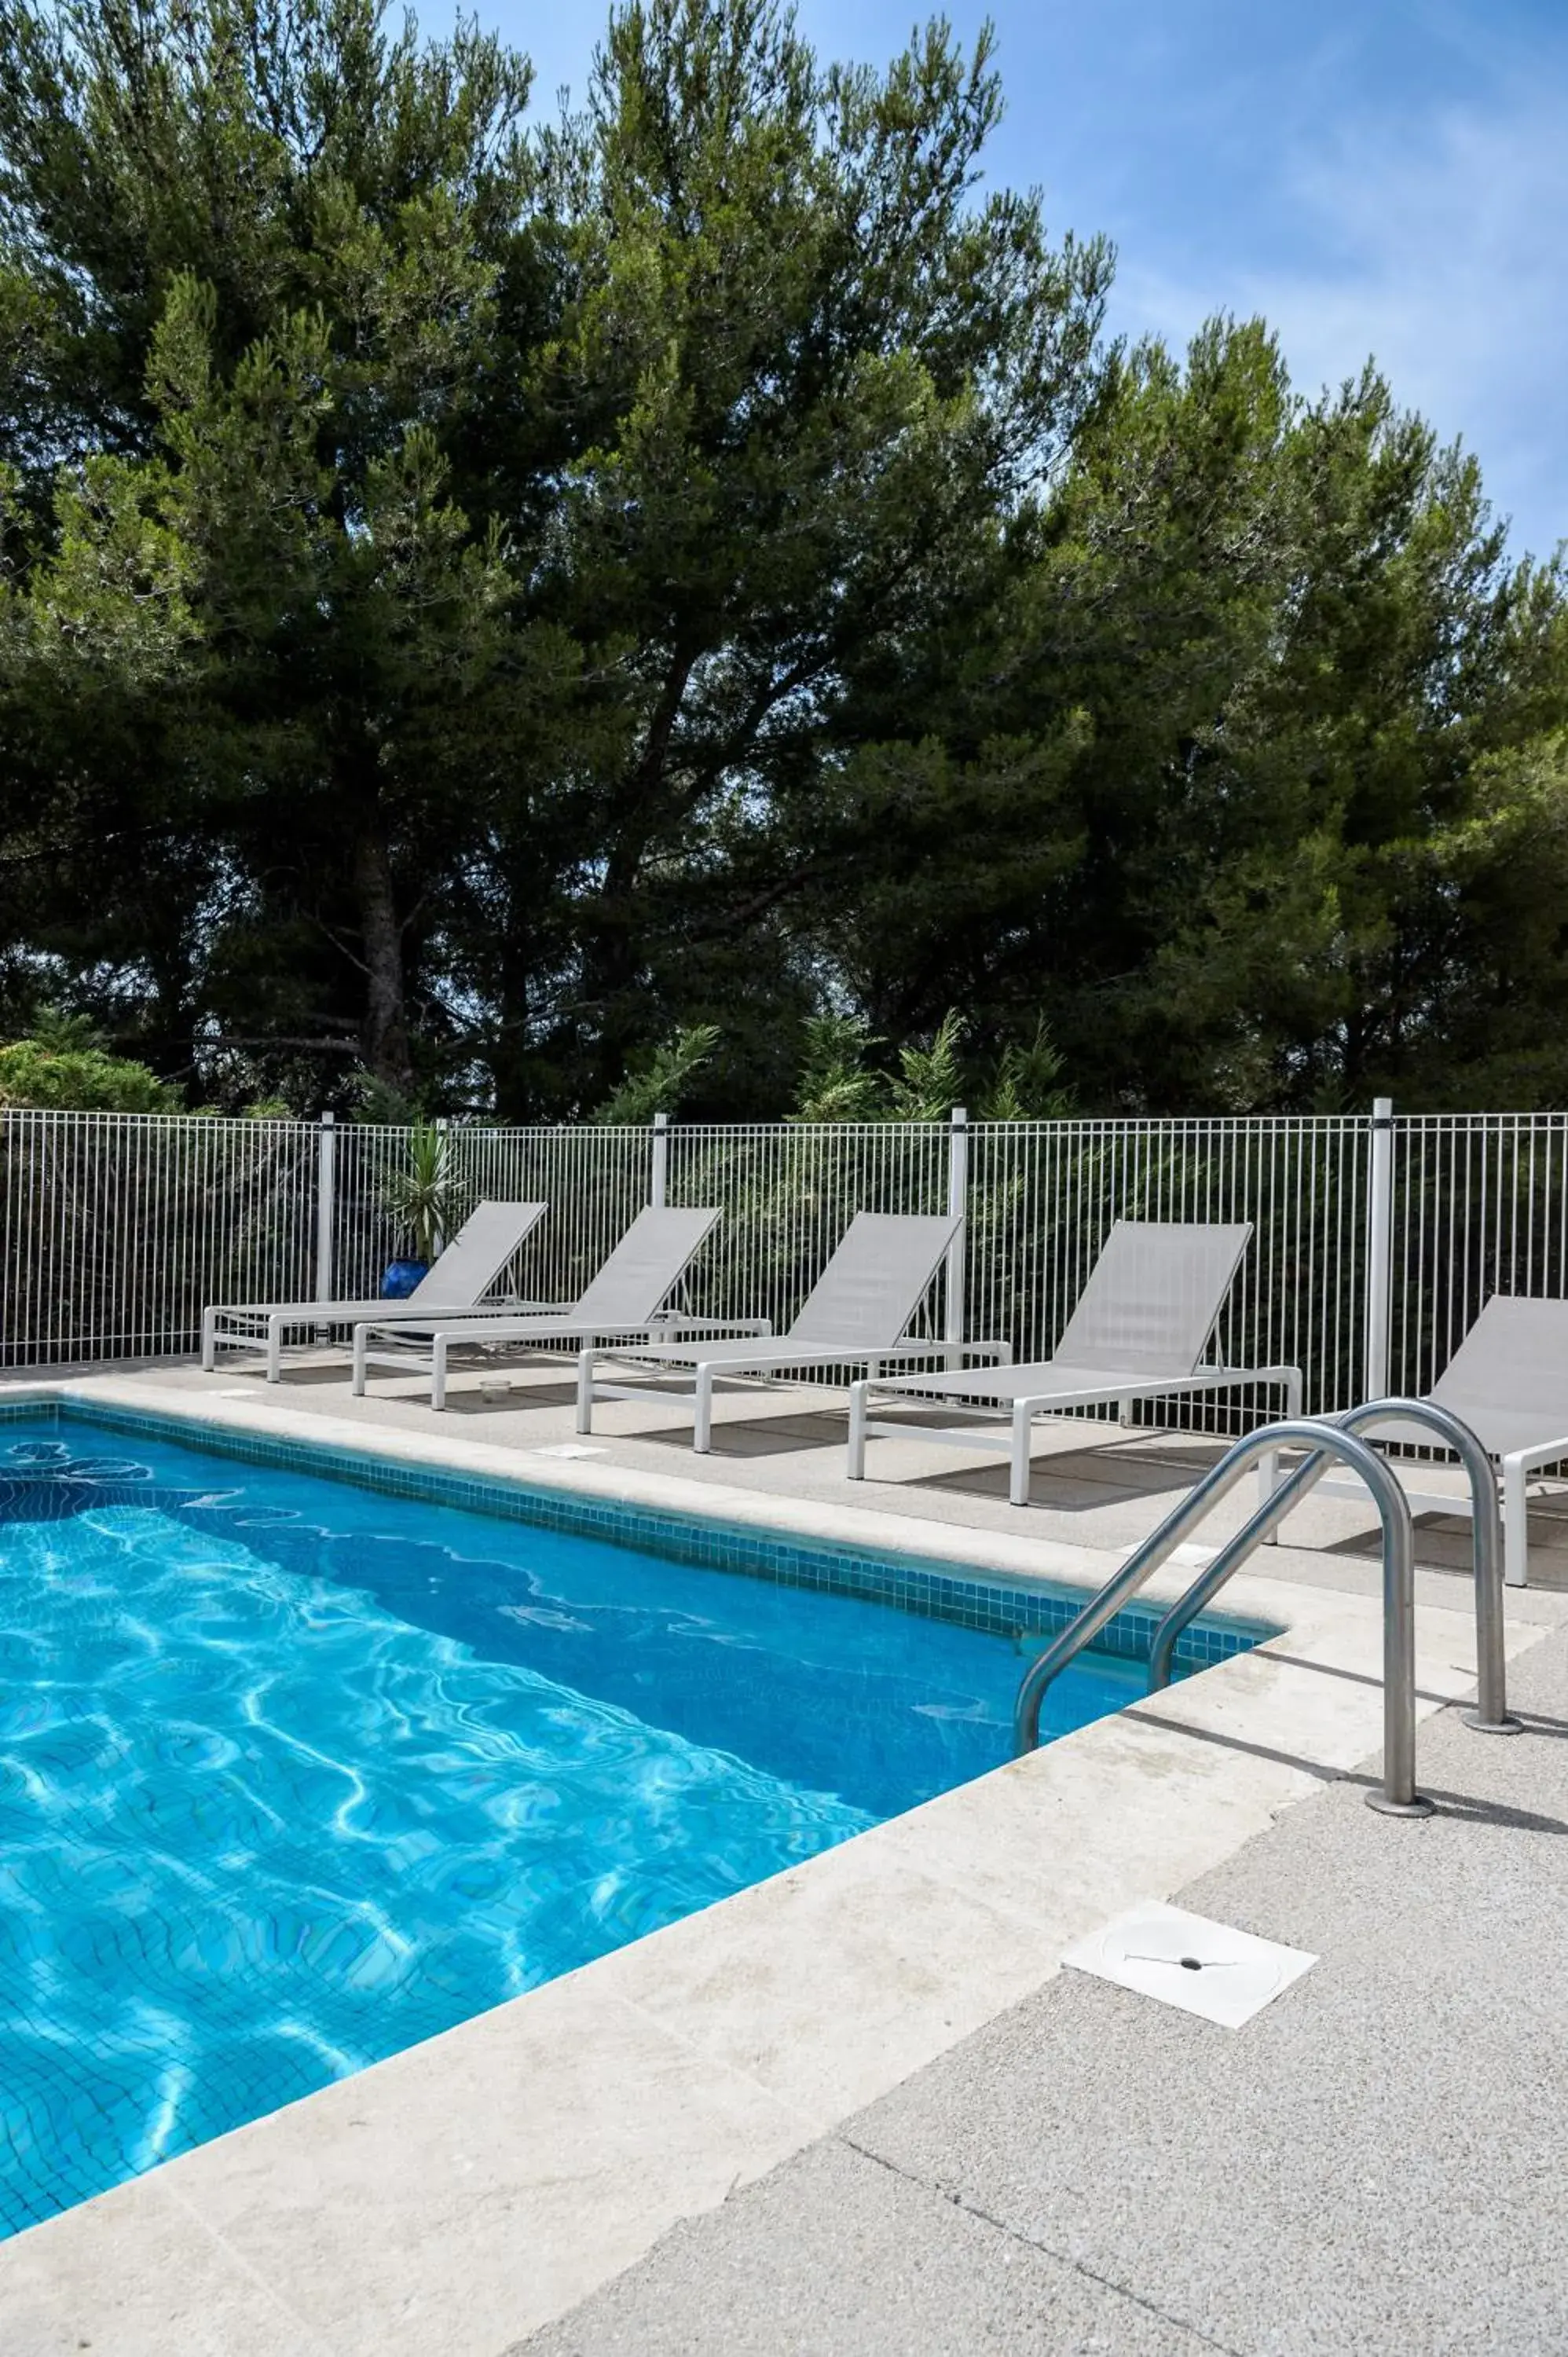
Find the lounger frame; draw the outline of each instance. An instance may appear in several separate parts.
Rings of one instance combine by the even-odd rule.
[[[1004,1379],[913,1376],[879,1383],[874,1371],[851,1386],[848,1478],[865,1480],[867,1437],[910,1437],[968,1449],[994,1448],[1010,1458],[1009,1501],[1020,1507],[1030,1503],[1031,1435],[1036,1420],[1116,1403],[1125,1425],[1135,1403],[1247,1385],[1283,1390],[1287,1415],[1300,1414],[1303,1375],[1295,1366],[1238,1367],[1200,1363],[1253,1232],[1251,1223],[1117,1221],[1112,1225],[1051,1360],[1009,1369]],[[886,1403],[905,1402],[913,1412],[937,1405],[966,1421],[958,1427],[875,1417],[871,1412],[874,1392]],[[1278,1469],[1270,1457],[1262,1461],[1260,1477],[1265,1491],[1273,1488]],[[1001,1434],[974,1428],[1004,1422]]]
[[[618,1342],[650,1342],[682,1333],[753,1335],[771,1331],[767,1320],[720,1321],[666,1308],[663,1305],[682,1281],[723,1215],[718,1208],[650,1206],[639,1212],[575,1303],[544,1305],[534,1315],[474,1313],[387,1326],[378,1318],[356,1322],[353,1331],[353,1392],[360,1396],[371,1364],[431,1374],[432,1410],[446,1408],[451,1352],[465,1346],[497,1351],[513,1348],[576,1352]]]
[[[357,1320],[374,1315],[382,1326],[429,1324],[433,1317],[474,1311],[550,1208],[548,1202],[514,1202],[488,1199],[480,1203],[405,1301],[351,1298],[306,1302],[219,1303],[204,1306],[201,1328],[201,1366],[213,1372],[220,1351],[264,1351],[267,1382],[278,1383],[285,1336],[308,1331],[313,1337],[351,1330]],[[468,1265],[465,1295],[454,1299],[442,1292],[442,1269],[447,1266],[446,1286],[452,1287],[453,1254],[458,1267]],[[510,1300],[504,1305],[511,1312],[555,1306]]]
[[[591,1433],[596,1401],[608,1399],[692,1406],[694,1453],[711,1453],[714,1384],[723,1377],[750,1380],[765,1387],[782,1374],[815,1369],[861,1368],[878,1372],[886,1365],[936,1360],[954,1367],[968,1354],[1003,1361],[1012,1355],[1009,1342],[984,1338],[962,1342],[908,1337],[906,1330],[962,1229],[961,1216],[886,1215],[859,1212],[789,1330],[767,1349],[748,1349],[738,1340],[710,1351],[696,1343],[584,1350],[578,1364],[577,1431]],[[598,1372],[603,1356],[670,1379],[662,1383],[607,1378]]]
[[[1032,1501],[1032,1433],[1036,1420],[1114,1403],[1119,1405],[1121,1426],[1130,1425],[1134,1403],[1250,1385],[1281,1388],[1285,1397],[1284,1415],[1294,1416],[1302,1412],[1303,1374],[1298,1367],[1281,1365],[1257,1368],[1202,1367],[1157,1379],[1121,1376],[1020,1394],[1007,1404],[1005,1432],[977,1430],[978,1424],[996,1425],[1000,1412],[997,1402],[966,1401],[944,1393],[939,1398],[944,1413],[972,1420],[963,1426],[939,1426],[909,1420],[878,1420],[870,1412],[875,1376],[851,1385],[847,1470],[850,1480],[865,1480],[865,1445],[868,1436],[911,1439],[970,1450],[993,1449],[1009,1457],[1009,1501],[1023,1508]],[[935,1405],[939,1395],[921,1389],[919,1377],[886,1388],[915,1406]],[[1275,1486],[1278,1469],[1272,1457],[1262,1461],[1259,1480],[1265,1493]]]
[[[1494,1295],[1487,1301],[1427,1396],[1471,1426],[1498,1470],[1503,1520],[1505,1583],[1519,1587],[1528,1584],[1530,1477],[1542,1468],[1568,1462],[1568,1301],[1557,1297]],[[1467,1516],[1473,1509],[1468,1484],[1457,1494],[1419,1488],[1420,1468],[1395,1464],[1412,1510]],[[1430,1448],[1432,1436],[1416,1426],[1399,1435],[1397,1415],[1362,1437],[1387,1442],[1402,1437]],[[1361,1484],[1341,1478],[1318,1483],[1318,1494],[1366,1498]]]

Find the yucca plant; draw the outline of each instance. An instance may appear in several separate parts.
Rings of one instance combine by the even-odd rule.
[[[456,1208],[456,1193],[446,1134],[434,1123],[415,1123],[410,1130],[404,1166],[387,1181],[382,1197],[383,1208],[411,1232],[415,1257],[428,1265],[437,1257],[453,1225]]]

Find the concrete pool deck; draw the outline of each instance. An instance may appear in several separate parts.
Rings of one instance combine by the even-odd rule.
[[[779,2201],[779,2171],[842,2170],[844,2124],[921,2082],[966,2040],[1003,2036],[1017,2007],[1058,2002],[1063,1950],[1137,1900],[1191,1892],[1314,1793],[1354,1808],[1385,1911],[1402,1910],[1433,1828],[1374,1818],[1349,1782],[1380,1739],[1380,1619],[1359,1509],[1324,1501],[1226,1593],[1230,1609],[1282,1627],[1283,1637],[459,2028],[195,2151],[0,2246],[5,2357],[81,2350],[237,2357],[322,2350],[401,2357],[494,2357],[599,2295],[561,2348],[666,2346],[580,2334],[623,2330],[604,2302],[640,2297],[627,2268],[669,2265],[667,2234],[722,2233],[745,2200]],[[842,1480],[842,1425],[809,1398],[725,1403],[731,1453],[702,1460],[646,1435],[659,1410],[618,1408],[588,1459],[536,1454],[571,1442],[560,1369],[519,1381],[535,1401],[437,1417],[403,1400],[352,1402],[339,1372],[306,1366],[276,1388],[176,1367],[70,1382],[82,1396],[511,1475],[535,1483],[628,1497],[1092,1587],[1188,1481],[1207,1443],[1122,1442],[1081,1471],[1090,1430],[1063,1435],[1064,1480],[1101,1493],[1022,1515],[995,1496],[993,1459],[969,1489],[944,1460],[929,1489],[918,1442],[896,1442],[907,1480],[856,1488]],[[1468,1583],[1443,1566],[1454,1536],[1439,1528],[1418,1614],[1418,1706],[1425,1719],[1474,1682]],[[1461,1796],[1494,1774],[1547,1781],[1528,1813],[1556,1816],[1545,1735],[1490,1739],[1444,1725]],[[1509,1597],[1509,1652],[1525,1654],[1563,1620],[1568,1596],[1534,1588]],[[775,2341],[747,2341],[738,2337],[666,2345],[808,2350],[860,2344],[813,2338],[811,2316]],[[1452,1805],[1435,1824],[1479,1845],[1477,1886],[1488,1875],[1485,1824]],[[908,2229],[887,2221],[889,2264],[918,2257],[917,2187]],[[970,2337],[952,2347],[1093,2347],[1095,2340]],[[746,1409],[770,1426],[764,1448],[741,1440]],[[1189,2341],[1108,2338],[1105,2348],[1187,2347]],[[1286,1922],[1247,1925],[1314,1948]]]
[[[1559,2192],[1568,2160],[1568,2042],[1562,2031],[1562,1967],[1568,1942],[1568,1636],[1558,1634],[1515,1665],[1512,1682],[1527,1731],[1507,1741],[1477,1739],[1451,1710],[1422,1729],[1424,1780],[1441,1812],[1396,1846],[1348,1779],[1307,1801],[1180,1894],[1184,1907],[1317,1954],[1305,1977],[1236,2032],[1069,1969],[757,2185],[672,2231],[644,2261],[515,2352],[529,2357],[763,2357],[844,2351],[867,2357],[1046,2357],[1093,2350],[1122,2357],[1453,2357],[1463,2351],[1557,2357],[1568,2344],[1568,2227]]]

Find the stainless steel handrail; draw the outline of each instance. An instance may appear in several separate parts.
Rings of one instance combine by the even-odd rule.
[[[1396,1420],[1415,1423],[1433,1432],[1459,1457],[1471,1482],[1478,1695],[1476,1709],[1466,1714],[1466,1723],[1479,1732],[1513,1733],[1521,1726],[1507,1708],[1502,1537],[1497,1483],[1487,1451],[1472,1429],[1450,1411],[1424,1400],[1393,1396],[1341,1413],[1325,1421],[1359,1436],[1373,1426]],[[1158,1624],[1150,1649],[1149,1690],[1161,1691],[1171,1682],[1176,1641],[1245,1558],[1273,1534],[1279,1524],[1329,1469],[1330,1455],[1319,1448],[1286,1477],[1241,1529],[1218,1551],[1211,1564]]]
[[[1425,1816],[1433,1808],[1414,1789],[1414,1699],[1413,1526],[1405,1493],[1384,1460],[1354,1435],[1319,1420],[1300,1417],[1272,1424],[1237,1442],[1026,1672],[1019,1686],[1015,1713],[1015,1750],[1022,1755],[1037,1746],[1041,1700],[1052,1681],[1147,1580],[1171,1552],[1258,1459],[1285,1446],[1304,1446],[1348,1464],[1366,1484],[1379,1511],[1383,1529],[1383,1602],[1384,1762],[1381,1790],[1368,1794],[1369,1804],[1391,1815]]]

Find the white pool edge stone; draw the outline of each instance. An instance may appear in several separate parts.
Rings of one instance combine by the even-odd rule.
[[[325,2349],[347,2357],[495,2357],[640,2256],[666,2229],[796,2152],[1055,1975],[1068,1949],[1136,1903],[1167,1899],[1381,1742],[1381,1611],[1372,1599],[1243,1574],[1225,1592],[1235,1616],[1283,1627],[1282,1635],[706,1910],[189,2153],[0,2244],[0,2299],[8,2357],[51,2357],[88,2341],[118,2356],[276,2357]],[[1115,1567],[1107,1551],[569,1460],[156,1385],[138,1376],[6,1384],[7,1399],[83,1400],[581,1494],[1088,1590]],[[1474,1685],[1474,1628],[1467,1612],[1425,1608],[1417,1616],[1419,1716]],[[1390,1849],[1420,1840],[1420,1827],[1388,1820]],[[1541,1624],[1510,1625],[1510,1652],[1539,1641]],[[1187,1585],[1190,1566],[1152,1582],[1151,1597]]]

